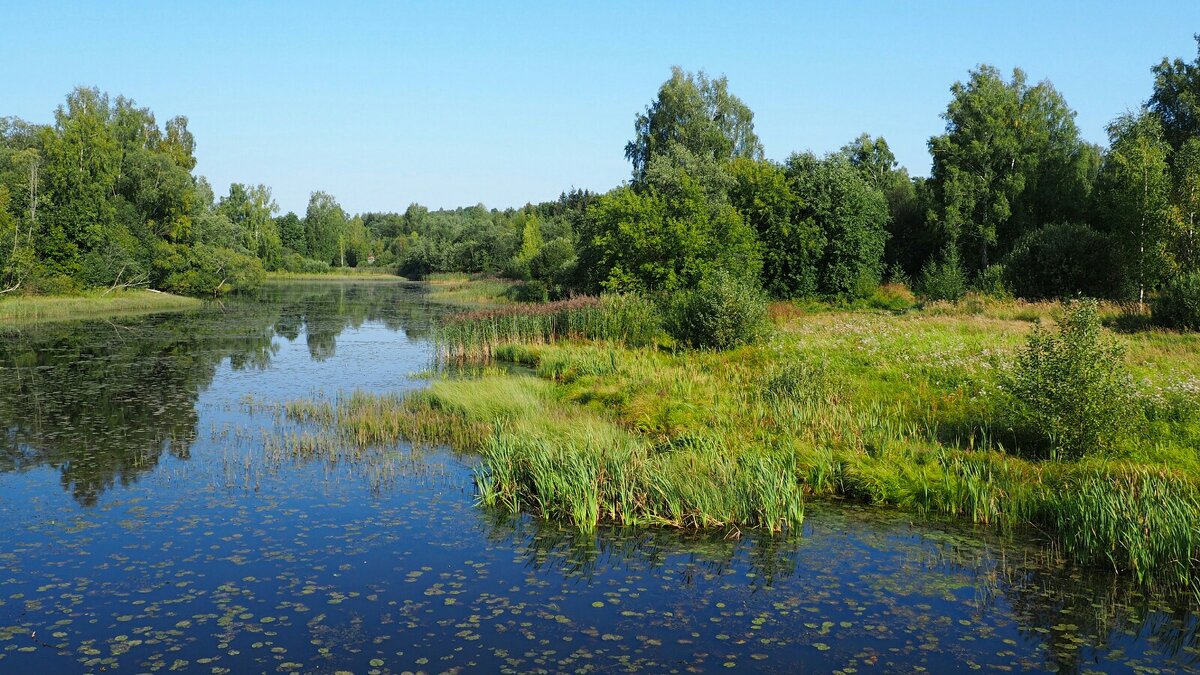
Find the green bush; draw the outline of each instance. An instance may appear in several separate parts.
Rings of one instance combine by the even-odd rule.
[[[677,292],[666,299],[666,329],[678,343],[699,348],[726,349],[755,342],[765,335],[769,326],[767,299],[762,290],[719,269],[706,278],[694,289]]]
[[[167,290],[186,295],[223,295],[232,291],[250,289],[262,284],[265,274],[261,263],[258,259],[230,249],[198,244],[188,247],[159,243],[159,257],[155,261],[156,272],[160,278],[160,286]]]
[[[538,280],[533,280],[516,284],[509,288],[506,294],[508,298],[517,302],[546,302],[549,298],[549,289],[546,283]]]
[[[1109,297],[1115,292],[1111,241],[1107,236],[1085,224],[1048,224],[1019,238],[1005,260],[1004,279],[1017,297],[1033,299],[1067,297],[1079,295],[1090,297]]]
[[[1011,298],[1013,294],[1006,280],[1006,267],[1002,264],[992,264],[978,272],[975,276],[972,286],[978,293],[995,298],[1004,299]]]
[[[325,262],[306,258],[295,252],[290,251],[284,254],[281,266],[284,271],[294,273],[325,273],[329,272],[331,268],[329,264]]]
[[[916,290],[923,299],[935,301],[944,300],[952,301],[960,298],[966,290],[966,279],[955,248],[951,246],[941,260],[935,259],[930,259],[922,269],[918,279]]]
[[[1172,277],[1151,302],[1152,318],[1156,324],[1167,327],[1191,331],[1200,330],[1200,272],[1189,272]]]
[[[1093,453],[1111,453],[1129,428],[1135,411],[1133,383],[1123,361],[1124,349],[1102,331],[1097,302],[1083,299],[1069,304],[1060,318],[1057,330],[1051,331],[1038,324],[1018,354],[1014,366],[1002,379],[1008,413],[1019,438],[1033,441],[1034,447],[1024,449],[1049,454],[1051,458],[1074,459]]]

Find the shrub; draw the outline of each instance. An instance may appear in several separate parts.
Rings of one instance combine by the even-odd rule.
[[[1093,300],[1071,302],[1060,318],[1058,330],[1051,331],[1038,324],[1018,354],[1014,366],[1001,381],[1008,401],[1006,407],[1019,437],[1033,440],[1053,458],[1072,459],[1093,453],[1111,452],[1129,426],[1134,407],[1132,378],[1123,364],[1123,348],[1102,332],[1097,303]]]
[[[927,300],[956,300],[962,296],[966,289],[966,280],[955,248],[950,247],[942,260],[930,259],[922,269],[918,281],[916,290],[920,296]]]
[[[981,270],[976,274],[973,284],[974,290],[984,295],[1001,299],[1007,299],[1012,297],[1012,292],[1006,280],[1006,267],[1002,264],[993,264]]]
[[[1165,286],[1151,302],[1152,318],[1156,324],[1167,327],[1191,331],[1200,330],[1200,272],[1189,272],[1172,277]]]
[[[694,289],[677,292],[666,299],[667,332],[680,344],[701,348],[726,349],[755,342],[765,334],[769,326],[767,299],[762,290],[719,269],[706,278]]]
[[[1016,296],[1029,299],[1066,297],[1080,295],[1091,297],[1107,297],[1113,295],[1113,264],[1110,253],[1112,246],[1108,237],[1086,224],[1049,224],[1020,237],[1005,260],[1005,280]]]
[[[549,289],[544,282],[537,280],[533,280],[516,284],[509,288],[506,294],[509,299],[519,302],[546,302],[549,298]]]

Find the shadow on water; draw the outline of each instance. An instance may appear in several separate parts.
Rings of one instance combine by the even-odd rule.
[[[187,460],[197,432],[197,398],[210,385],[219,366],[226,361],[232,370],[267,369],[282,340],[295,341],[303,337],[314,362],[333,357],[341,332],[374,320],[414,341],[425,340],[436,307],[415,300],[421,291],[401,284],[288,284],[268,285],[253,296],[237,298],[193,312],[133,318],[48,324],[0,334],[0,472],[23,471],[46,465],[60,471],[62,485],[81,505],[94,505],[102,492],[114,484],[127,484],[157,465],[164,454]]]

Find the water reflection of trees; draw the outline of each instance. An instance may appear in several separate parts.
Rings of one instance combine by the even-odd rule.
[[[378,321],[416,341],[428,335],[432,309],[418,290],[397,284],[277,284],[264,289],[259,297],[235,299],[199,312],[113,320],[51,324],[0,334],[0,472],[20,471],[43,465],[58,469],[62,485],[83,506],[93,506],[106,488],[131,482],[158,464],[164,453],[186,460],[197,432],[196,399],[211,383],[219,365],[227,358],[233,370],[268,367],[276,351],[275,336],[293,340],[305,335],[313,359],[333,356],[338,335],[348,327],[358,327],[367,321]]]
[[[1197,597],[1188,589],[1145,589],[1130,578],[1116,576],[1106,571],[1067,566],[1052,546],[1006,539],[993,532],[941,522],[915,526],[902,514],[842,508],[820,511],[821,537],[831,536],[835,541],[815,544],[816,537],[783,537],[750,533],[738,539],[663,530],[607,528],[592,536],[542,521],[482,509],[482,526],[493,545],[515,551],[529,569],[540,574],[553,573],[591,583],[615,570],[658,570],[675,567],[674,579],[685,585],[727,576],[755,590],[786,584],[790,577],[830,574],[821,555],[830,555],[829,546],[846,546],[842,573],[870,577],[878,592],[893,597],[935,597],[953,595],[949,590],[966,584],[975,590],[962,600],[978,611],[999,611],[1012,616],[1021,635],[1031,643],[1044,645],[1047,666],[1061,673],[1084,673],[1098,661],[1137,657],[1149,651],[1190,670],[1200,663],[1200,622],[1195,611]],[[804,549],[810,543],[819,555],[809,556]]]

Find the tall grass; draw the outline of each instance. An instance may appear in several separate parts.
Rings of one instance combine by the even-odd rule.
[[[107,293],[100,291],[89,291],[79,295],[67,296],[55,296],[19,295],[8,297],[0,296],[0,324],[18,325],[87,318],[95,318],[193,309],[203,306],[203,301],[189,297],[134,289],[130,290],[117,290]]]
[[[476,472],[481,503],[510,511],[528,511],[545,518],[563,520],[589,532],[599,523],[683,527],[763,528],[776,531],[802,523],[803,493],[790,460],[784,455],[743,456],[714,437],[671,452],[581,409],[565,408],[550,396],[549,383],[530,377],[489,376],[474,380],[437,382],[429,389],[404,396],[356,394],[332,402],[295,401],[283,408],[291,419],[335,426],[359,443],[386,443],[404,439],[420,443],[442,443],[481,455],[483,460]]]
[[[652,302],[635,295],[607,295],[601,297],[581,296],[561,301],[530,305],[515,305],[498,309],[469,312],[447,319],[436,329],[435,340],[438,356],[444,362],[491,361],[498,348],[507,345],[542,345],[564,340],[601,340],[629,346],[641,346],[651,344],[661,332],[657,310]]]

